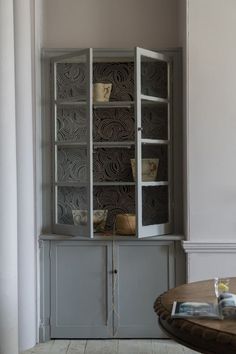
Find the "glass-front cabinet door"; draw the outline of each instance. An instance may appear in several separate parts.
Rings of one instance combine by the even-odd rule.
[[[92,220],[91,210],[93,210],[92,201],[92,120],[92,53],[91,48],[68,55],[53,58],[51,62],[51,66],[53,82],[52,102],[53,128],[53,179],[52,183],[53,193],[53,231],[56,233],[61,233],[78,236],[89,237],[93,234],[92,229],[93,225]]]
[[[171,140],[171,112],[172,108],[171,85],[171,62],[168,56],[139,48],[135,51],[105,50],[96,50],[88,49],[51,59],[52,97],[51,113],[53,122],[52,137],[53,163],[52,185],[53,221],[53,233],[86,237],[101,236],[125,236],[140,237],[155,236],[171,233]]]
[[[136,204],[136,228],[138,237],[144,237],[160,235],[170,233],[171,229],[171,100],[171,62],[168,56],[140,48],[136,48],[136,100],[135,104],[136,108]]]

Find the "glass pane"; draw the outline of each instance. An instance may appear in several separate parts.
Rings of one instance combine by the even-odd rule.
[[[162,98],[167,98],[168,94],[168,66],[166,62],[161,61],[143,56],[141,56],[141,94],[151,96]]]
[[[55,104],[54,121],[55,131],[54,135],[55,145],[55,174],[54,178],[55,186],[55,190],[54,194],[55,200],[55,223],[66,226],[74,226],[73,230],[67,227],[68,233],[70,229],[74,235],[88,236],[88,216],[89,194],[88,184],[89,174],[88,166],[89,150],[87,143],[89,140],[89,121],[87,104],[89,79],[88,74],[88,55],[83,54],[78,56],[70,57],[65,58],[56,62],[54,72],[56,76],[54,80],[56,101]]]
[[[168,223],[169,217],[168,186],[163,186],[155,187],[142,187],[142,201],[143,199],[142,208],[142,225],[144,226],[151,225]]]
[[[67,101],[71,100],[76,101],[82,101],[86,100],[86,96],[87,80],[86,76],[87,64],[87,59],[86,55],[80,55],[82,56],[65,59],[59,63],[56,64],[56,100],[63,100]]]
[[[78,218],[76,214],[73,215],[74,211],[82,211],[87,210],[87,195],[86,188],[70,187],[57,187],[56,190],[57,198],[56,213],[57,223],[67,225],[77,225],[78,229],[78,233],[85,232],[86,228],[86,220],[81,220],[81,218]]]
[[[115,223],[117,214],[135,214],[135,186],[94,186],[94,209],[104,210],[108,211],[106,223],[105,230],[108,234],[116,233],[116,227]]]
[[[118,142],[127,141],[135,141],[134,118],[134,109],[122,108],[117,109],[109,108],[107,109],[101,108],[99,109],[93,109],[93,134],[94,142],[99,142],[114,141]]]
[[[152,104],[142,101],[141,110],[142,137],[144,139],[157,139],[168,140],[168,108],[167,104]]]
[[[58,147],[57,164],[57,182],[77,182],[86,183],[87,179],[87,148],[62,148]]]
[[[107,181],[112,182],[132,182],[133,180],[132,172],[131,167],[131,159],[134,159],[134,147],[130,148],[99,148],[94,150],[93,159],[93,164],[94,182],[99,182],[99,181],[103,182]]]
[[[88,125],[86,113],[86,107],[70,106],[62,105],[58,105],[56,111],[56,135],[55,139],[59,142],[86,142],[87,132],[88,129],[87,126]]]
[[[111,93],[110,97],[110,101],[134,101],[134,63],[130,62],[117,62],[113,63],[105,62],[107,63],[101,62],[96,62],[93,66],[93,83],[111,83],[112,85]]]
[[[160,145],[158,144],[154,145],[146,144],[142,144],[142,182],[155,181],[168,181],[168,145]]]

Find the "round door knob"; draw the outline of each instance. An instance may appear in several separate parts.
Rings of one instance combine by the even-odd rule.
[[[115,274],[119,273],[118,272],[116,268],[113,272]]]

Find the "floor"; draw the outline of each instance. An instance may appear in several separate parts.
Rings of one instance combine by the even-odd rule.
[[[194,351],[177,344],[170,340],[113,340],[57,340],[39,344],[30,350],[25,351],[23,354],[67,354],[198,354]]]

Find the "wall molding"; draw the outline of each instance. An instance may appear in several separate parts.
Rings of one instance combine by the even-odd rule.
[[[184,250],[187,254],[194,253],[236,253],[236,241],[221,242],[207,241],[200,241],[196,242],[190,241],[182,241],[182,245]]]

